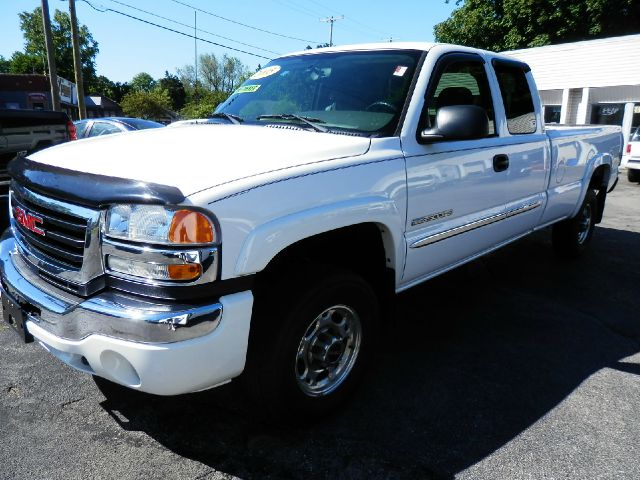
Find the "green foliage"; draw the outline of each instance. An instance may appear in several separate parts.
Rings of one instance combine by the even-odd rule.
[[[10,73],[11,63],[11,61],[6,59],[4,56],[0,55],[0,73]]]
[[[27,54],[15,51],[11,56],[9,68],[9,73],[22,74],[41,74],[46,72],[45,65],[46,59],[32,54]]]
[[[205,118],[211,115],[219,104],[225,101],[229,95],[223,92],[211,92],[201,91],[198,99],[192,98],[184,107],[180,112],[182,116],[188,119],[199,118]]]
[[[168,71],[165,71],[165,77],[158,80],[157,84],[159,88],[166,90],[171,100],[173,110],[177,111],[183,108],[185,104],[187,95],[184,87],[178,76],[170,74]]]
[[[124,96],[131,91],[131,87],[128,83],[114,82],[105,76],[99,75],[94,80],[89,83],[85,84],[85,93],[88,95],[102,95],[118,103],[120,103]]]
[[[161,89],[157,89],[149,92],[134,90],[125,95],[121,102],[121,106],[125,115],[138,118],[151,119],[159,118],[165,115],[167,111],[171,109],[171,100],[167,92]]]
[[[37,73],[43,72],[43,67],[46,63],[46,48],[44,36],[41,7],[37,7],[31,12],[26,11],[19,14],[20,20],[20,25],[25,41],[24,53],[15,52],[12,57],[11,72],[16,73],[34,73],[35,68]],[[56,10],[51,21],[51,25],[55,54],[57,75],[74,82],[73,52],[71,38],[71,21],[68,13]],[[85,25],[79,24],[79,33],[82,69],[84,81],[89,83],[95,79],[96,75],[95,58],[99,50],[98,45]]]
[[[636,33],[640,33],[640,2],[636,0],[576,0],[572,1],[560,0],[457,0],[458,7],[448,19],[434,27],[435,38],[437,42],[453,43],[496,51],[507,50]]]
[[[205,118],[212,114],[216,107],[223,102],[253,73],[238,58],[225,55],[219,58],[212,54],[203,54],[199,56],[197,82],[196,81],[195,69],[193,65],[187,65],[181,69],[178,69],[177,74],[185,92],[185,100],[184,107],[179,112],[186,118]]]
[[[219,58],[213,54],[203,54],[199,56],[198,67],[197,86],[211,92],[222,92],[230,94],[250,76],[249,69],[238,58],[225,55]],[[196,80],[195,69],[193,65],[187,65],[181,69],[178,69],[178,75],[187,93],[195,91],[196,85]]]
[[[156,86],[156,82],[151,75],[145,72],[141,72],[133,77],[130,83],[131,86],[134,91],[151,92]]]

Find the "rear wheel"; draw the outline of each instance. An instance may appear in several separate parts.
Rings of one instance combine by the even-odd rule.
[[[627,177],[629,181],[629,182],[636,183],[640,183],[640,170],[632,169],[627,169]]]
[[[598,206],[597,197],[595,191],[589,190],[586,195],[578,214],[572,218],[558,223],[553,226],[552,235],[552,241],[555,251],[562,256],[570,258],[575,258],[582,254],[587,247],[592,237],[595,226]]]
[[[247,366],[242,380],[258,405],[272,418],[289,423],[304,424],[336,408],[349,397],[362,375],[365,364],[375,342],[379,311],[376,297],[372,289],[364,279],[354,273],[336,270],[327,271],[322,267],[307,269],[307,275],[299,276],[271,289],[262,298],[256,297],[256,321],[252,327],[258,330],[252,334]]]

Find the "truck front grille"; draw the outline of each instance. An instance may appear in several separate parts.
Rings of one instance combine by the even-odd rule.
[[[37,270],[41,277],[51,283],[77,294],[87,296],[101,286],[99,279],[104,273],[101,257],[100,236],[100,225],[101,211],[91,209],[37,193],[14,182],[10,192],[10,215],[11,226],[19,252],[28,263]]]
[[[12,209],[15,217],[15,207],[20,207],[25,211],[41,220],[37,225],[38,230],[42,230],[44,234],[35,233],[18,222],[14,222],[15,226],[23,237],[25,242],[33,249],[61,263],[78,270],[82,267],[84,255],[88,219],[84,219],[73,215],[60,212],[35,203],[13,192],[12,201]]]

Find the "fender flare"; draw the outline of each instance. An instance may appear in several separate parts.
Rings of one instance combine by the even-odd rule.
[[[388,266],[395,268],[404,264],[405,249],[402,236],[404,219],[394,201],[382,196],[375,196],[351,199],[315,207],[271,220],[252,230],[246,237],[236,262],[234,276],[253,274],[262,271],[276,255],[295,243],[310,237],[341,228],[366,223],[373,223],[378,225],[381,231]],[[332,253],[326,252],[328,256]]]
[[[613,166],[613,156],[609,153],[601,153],[595,155],[589,160],[585,170],[585,174],[582,180],[582,185],[579,200],[570,218],[575,217],[579,212],[588,190],[594,173],[601,166],[609,167],[607,170],[603,179],[602,189],[608,190],[608,184]]]

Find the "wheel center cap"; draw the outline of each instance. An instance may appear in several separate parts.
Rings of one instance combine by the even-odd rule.
[[[327,347],[325,356],[324,361],[328,364],[334,364],[338,363],[345,349],[344,342],[340,339],[333,339],[332,343]]]
[[[331,338],[318,339],[314,342],[311,350],[313,356],[323,367],[332,366],[338,364],[342,357],[346,348],[346,345],[343,339],[335,337],[329,337]]]

